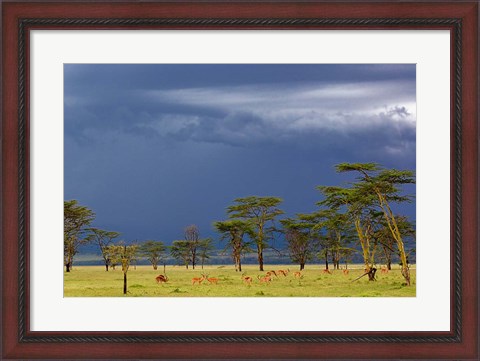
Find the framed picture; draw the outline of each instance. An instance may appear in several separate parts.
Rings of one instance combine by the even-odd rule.
[[[412,359],[478,359],[478,2],[304,2],[190,2],[167,3],[161,2],[13,2],[2,3],[2,298],[2,358],[7,359],[174,359],[284,359]],[[60,254],[65,240],[64,206],[73,186],[97,198],[108,192],[130,196],[113,200],[106,213],[119,218],[117,210],[155,200],[139,195],[144,183],[138,180],[116,187],[111,174],[128,179],[147,158],[162,153],[168,164],[183,162],[187,169],[199,169],[187,160],[216,157],[218,168],[220,154],[239,160],[258,138],[285,139],[294,134],[308,134],[312,146],[302,137],[260,151],[276,153],[255,172],[275,162],[288,170],[279,176],[287,177],[296,166],[290,185],[304,178],[299,158],[287,162],[296,145],[301,145],[314,156],[319,152],[314,138],[322,143],[322,157],[334,160],[349,150],[348,141],[361,144],[352,134],[362,134],[364,147],[407,158],[403,164],[414,165],[416,202],[410,210],[416,219],[416,259],[411,278],[402,271],[397,288],[410,292],[367,294],[264,294],[243,286],[245,295],[209,293],[224,276],[212,277],[206,287],[198,285],[208,277],[191,278],[206,297],[181,297],[182,287],[158,284],[176,297],[126,297],[115,293],[92,297],[85,286],[78,294],[71,292],[65,270],[73,266]],[[222,178],[211,164],[202,162],[215,177],[206,179],[202,193],[219,192]],[[127,253],[120,257],[115,275],[127,295]],[[120,167],[101,178],[102,159],[114,151]],[[188,137],[215,150],[203,153],[206,148],[178,148],[176,141]],[[117,125],[134,106],[120,137],[108,120],[114,117]],[[216,143],[235,147],[243,136],[252,143],[228,154]],[[320,92],[332,107],[314,108],[312,95]],[[155,120],[143,121],[153,103],[162,110]],[[172,202],[182,196],[176,187],[161,186],[163,194],[170,190]],[[84,102],[97,102],[95,116],[78,106]],[[396,125],[377,135],[386,117]],[[131,144],[124,154],[114,146],[119,142]],[[141,176],[161,180],[161,173],[147,172]],[[134,143],[128,134],[142,134],[142,143]],[[263,291],[271,280],[257,275]],[[329,118],[318,130],[313,118]],[[172,177],[172,184],[181,182],[185,170]],[[170,206],[169,212],[182,215],[183,207]],[[143,288],[141,283],[130,283],[131,296],[136,288]],[[186,241],[197,229],[186,227]],[[90,167],[71,167],[72,160]],[[97,193],[88,190],[96,184],[102,185]],[[116,263],[104,257],[107,269]],[[248,131],[238,126],[250,121]],[[304,81],[291,82],[292,74]],[[290,152],[279,153],[288,143]],[[162,83],[149,88],[149,81]],[[374,97],[377,109],[371,112]],[[412,129],[407,137],[399,134]]]

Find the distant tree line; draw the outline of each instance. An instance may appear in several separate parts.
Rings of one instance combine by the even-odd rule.
[[[273,242],[277,235],[283,235],[287,245],[286,252],[292,261],[303,270],[306,264],[316,259],[324,260],[327,271],[331,264],[334,269],[339,269],[342,260],[346,268],[356,252],[361,252],[366,273],[371,281],[375,279],[376,264],[380,259],[390,270],[394,257],[398,258],[406,284],[410,285],[409,254],[415,249],[405,250],[404,238],[415,238],[415,225],[405,216],[394,214],[391,205],[411,201],[413,197],[402,193],[401,186],[415,183],[413,171],[385,169],[374,163],[342,163],[335,166],[338,173],[354,172],[358,177],[346,186],[317,186],[322,199],[317,202],[318,209],[311,213],[303,213],[276,221],[284,213],[279,207],[283,200],[277,197],[250,196],[236,199],[226,210],[228,219],[213,222],[213,226],[225,244],[224,252],[229,252],[237,271],[242,272],[242,259],[246,254],[256,253],[259,270],[264,271],[264,251],[269,248],[281,253],[275,248]],[[80,245],[93,242],[99,246],[106,271],[121,264],[124,273],[126,293],[126,275],[130,264],[135,264],[139,258],[148,259],[155,271],[161,263],[165,266],[168,256],[172,257],[187,268],[203,267],[214,251],[212,238],[201,238],[198,227],[194,224],[186,226],[183,231],[184,239],[174,240],[168,247],[160,240],[148,240],[127,245],[122,241],[115,241],[121,233],[90,227],[95,218],[95,213],[75,200],[64,201],[64,262],[67,272],[71,272],[74,257]]]

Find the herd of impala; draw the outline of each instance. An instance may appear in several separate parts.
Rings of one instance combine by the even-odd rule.
[[[261,276],[257,275],[258,282],[261,284],[269,284],[275,278],[279,278],[279,276],[287,277],[290,272],[290,269],[281,269],[276,271],[272,270],[265,273],[267,274]],[[212,277],[208,277],[208,275],[201,274],[201,277],[196,277],[192,278],[192,285],[200,285],[203,281],[207,280],[209,284],[218,284],[220,278]],[[247,285],[251,285],[254,280],[254,278],[247,276],[243,273],[241,277],[242,281]],[[168,283],[168,277],[164,275],[158,275],[155,279],[158,284],[164,283]],[[292,273],[294,278],[300,279],[304,276],[301,271],[296,271]],[[386,266],[381,266],[381,273],[388,273],[388,270]],[[334,274],[329,269],[322,270],[322,274]],[[343,269],[342,272],[345,275],[349,275],[349,269]]]
[[[268,284],[272,281],[273,277],[277,278],[280,276],[286,277],[290,273],[289,269],[285,270],[281,268],[280,270],[274,271],[274,270],[266,272],[266,274],[262,276],[257,276],[259,283],[263,283]],[[201,277],[196,277],[192,278],[192,285],[200,285],[203,281],[207,280],[211,284],[218,284],[219,279],[215,277],[208,277],[208,275],[201,274]],[[167,283],[168,281],[168,277],[164,275],[158,275],[155,279],[158,284]],[[254,279],[244,274],[240,277],[246,285],[251,285]],[[293,276],[298,279],[303,278],[303,272],[297,271],[293,272]]]

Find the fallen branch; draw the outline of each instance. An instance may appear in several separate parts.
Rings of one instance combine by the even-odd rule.
[[[372,274],[372,277],[371,275],[370,280],[376,281],[375,274],[377,269],[376,268],[372,268],[367,272],[366,272],[362,275],[353,280],[352,282],[354,282],[363,277],[366,275],[368,275]]]
[[[353,280],[352,283],[363,277],[364,277],[364,276],[369,274],[369,272],[367,272],[362,275]]]

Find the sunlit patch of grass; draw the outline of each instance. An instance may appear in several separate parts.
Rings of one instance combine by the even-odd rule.
[[[369,282],[366,276],[352,283],[355,278],[363,274],[363,266],[351,267],[349,275],[345,275],[340,271],[336,270],[331,274],[322,274],[323,267],[318,265],[307,266],[303,273],[305,277],[298,279],[293,277],[293,271],[285,277],[273,277],[270,284],[260,283],[257,276],[263,277],[266,272],[259,271],[257,266],[250,265],[242,267],[242,272],[236,272],[233,266],[220,266],[215,265],[193,270],[180,267],[167,266],[166,271],[169,281],[163,284],[157,284],[154,277],[163,272],[147,266],[137,266],[136,270],[132,269],[128,270],[128,290],[127,297],[306,297],[414,297],[416,293],[415,287],[416,275],[414,267],[411,271],[412,286],[408,287],[401,285],[405,282],[399,270],[393,270],[386,274],[377,274],[377,281]],[[123,297],[123,274],[121,270],[111,270],[106,272],[104,268],[99,266],[75,266],[71,273],[64,273],[64,297],[73,297],[77,296],[88,297]],[[201,284],[192,285],[192,278],[200,278],[202,273],[219,279],[218,284],[210,284],[206,280]],[[285,269],[292,266],[269,265],[264,268],[270,270]],[[253,278],[252,285],[246,285],[242,279],[242,274]]]

